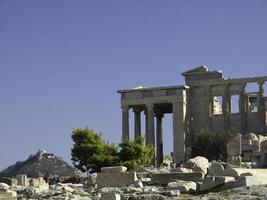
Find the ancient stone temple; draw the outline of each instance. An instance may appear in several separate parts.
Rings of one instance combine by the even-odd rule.
[[[264,84],[267,80],[267,76],[250,78],[226,79],[221,71],[211,71],[205,66],[201,66],[181,74],[185,77],[185,85],[146,88],[142,87],[132,89],[118,90],[121,95],[122,121],[122,140],[129,140],[129,110],[134,111],[134,134],[135,140],[141,136],[141,114],[145,113],[145,124],[146,130],[142,132],[146,134],[146,144],[153,144],[155,147],[156,164],[160,164],[163,160],[162,119],[166,113],[172,113],[173,125],[173,155],[176,162],[184,161],[189,156],[186,146],[201,129],[209,129],[217,132],[221,132],[229,129],[237,131],[243,134],[252,132],[264,135],[266,131],[266,116],[267,98],[264,94]],[[251,85],[254,91],[249,91]]]

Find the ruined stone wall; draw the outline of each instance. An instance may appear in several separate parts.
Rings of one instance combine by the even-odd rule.
[[[185,81],[189,87],[187,91],[187,112],[190,129],[190,138],[192,138],[203,129],[209,129],[219,133],[228,130],[233,130],[242,133],[247,133],[252,132],[264,134],[266,131],[266,97],[264,97],[264,84],[267,79],[267,77],[244,78],[238,79],[224,79],[222,73],[218,71],[210,71],[205,67],[200,67],[181,74],[185,77]],[[246,92],[246,86],[251,83],[255,83],[257,88],[255,92]]]

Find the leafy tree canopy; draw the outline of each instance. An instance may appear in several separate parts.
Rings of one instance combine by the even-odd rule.
[[[127,141],[121,143],[117,146],[104,141],[102,137],[101,133],[94,132],[92,129],[86,128],[84,129],[78,128],[74,129],[71,136],[74,143],[71,150],[72,160],[75,167],[80,170],[84,172],[88,171],[91,168],[93,172],[100,171],[101,167],[106,166],[124,165],[129,169],[133,168],[140,165],[149,165],[153,158],[153,146],[149,145],[150,146],[144,146],[144,139],[142,138],[138,141]]]

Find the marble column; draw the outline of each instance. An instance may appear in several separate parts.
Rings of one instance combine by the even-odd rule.
[[[246,133],[247,131],[247,112],[246,95],[246,83],[242,84],[241,83],[240,96],[240,103],[239,107],[241,116],[241,129],[242,133]]]
[[[186,103],[185,101],[181,102],[174,102],[172,103],[173,121],[173,151],[174,159],[176,163],[185,162],[185,129],[184,125],[185,121]]]
[[[147,108],[144,112],[145,116],[145,144],[148,145],[148,119]]]
[[[157,157],[156,162],[158,168],[163,162],[163,145],[162,128],[162,123],[163,113],[157,113],[156,116],[156,143],[157,149],[156,153]]]
[[[135,141],[136,141],[141,138],[141,110],[137,108],[136,108],[132,111],[134,111],[134,135]]]
[[[223,97],[223,106],[222,104],[224,119],[224,130],[228,130],[229,129],[230,119],[229,120],[231,105],[231,101],[229,93],[229,84],[228,84],[226,85],[225,85]]]
[[[258,107],[259,119],[260,131],[261,133],[265,133],[266,125],[266,112],[265,108],[264,93],[264,81],[260,81],[258,82],[259,86],[259,92],[258,99],[259,97],[258,101],[259,103]]]
[[[129,107],[127,106],[123,106],[122,109],[122,141],[128,141],[129,139]]]
[[[147,125],[147,130],[146,145],[153,145],[154,148],[155,146],[155,138],[154,121],[154,106],[153,104],[150,104],[146,105],[147,109],[147,113],[146,118],[147,116],[147,120],[146,123],[147,121],[146,127]],[[151,164],[151,165],[155,166],[155,149],[154,151],[153,158]]]
[[[208,85],[207,87],[206,85],[207,101],[207,116],[206,114],[207,120],[206,118],[208,125],[209,129],[212,130],[213,130],[212,116],[213,116],[214,105],[212,93],[212,85]]]
[[[153,144],[155,147],[155,141],[154,124],[154,108],[153,104],[150,104],[146,106],[147,108],[147,144]]]

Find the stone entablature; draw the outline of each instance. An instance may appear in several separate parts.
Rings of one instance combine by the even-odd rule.
[[[267,102],[267,97],[264,96],[264,89],[267,76],[263,76],[250,78],[224,79],[222,71],[211,71],[205,66],[201,66],[183,73],[182,74],[185,78],[186,85],[176,86],[145,88],[142,87],[134,89],[122,90],[117,91],[121,94],[121,100],[123,127],[122,136],[123,140],[129,140],[129,109],[132,109],[135,114],[135,138],[141,137],[141,122],[140,113],[143,112],[146,116],[146,140],[147,144],[153,144],[157,150],[155,154],[157,159],[157,163],[160,164],[162,157],[162,118],[165,113],[173,113],[173,148],[174,158],[176,162],[184,161],[186,156],[185,147],[185,139],[190,146],[190,142],[201,129],[209,129],[218,132],[222,132],[230,129],[243,133],[253,132],[264,135],[267,131],[266,126],[267,118],[266,114]],[[246,86],[252,83],[256,84],[256,91],[246,91]],[[156,143],[155,136],[154,117],[156,117]],[[236,97],[236,105],[233,104]]]
[[[186,95],[185,90],[189,87],[183,86],[170,86],[168,87],[163,87],[143,88],[134,89],[122,90],[118,90],[119,93],[121,93],[121,101],[122,105],[135,105],[151,103],[171,103],[175,101],[180,101],[184,99],[181,97]]]

